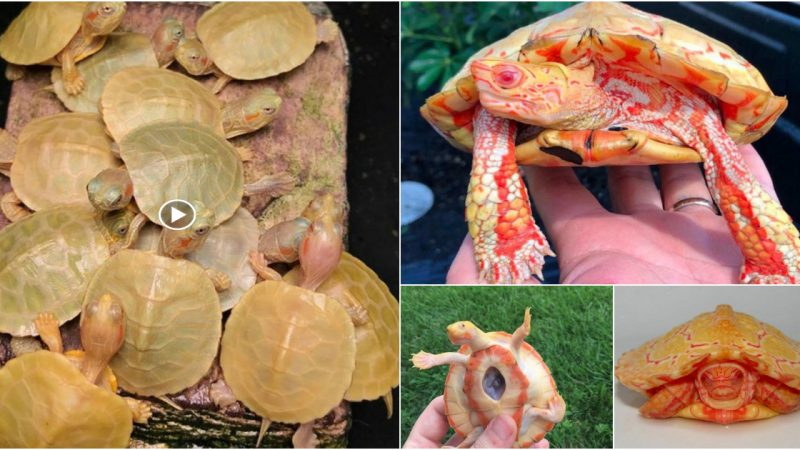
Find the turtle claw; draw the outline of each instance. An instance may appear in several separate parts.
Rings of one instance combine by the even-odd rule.
[[[478,265],[481,280],[491,283],[508,284],[520,283],[528,280],[534,275],[542,281],[543,277],[542,268],[544,264],[544,255],[555,256],[540,230],[534,225],[532,236],[526,237],[519,237],[514,241],[528,239],[513,252],[505,251],[502,242],[491,248],[476,243],[475,254]],[[513,254],[513,258],[508,258],[508,254]]]
[[[789,276],[770,274],[762,274],[750,272],[743,268],[740,278],[741,282],[747,284],[794,284],[799,281]]]
[[[85,84],[83,77],[79,74],[77,74],[73,77],[65,77],[63,80],[63,85],[66,92],[71,95],[78,95],[83,91]]]
[[[131,411],[134,423],[146,424],[152,415],[152,410],[150,406],[147,402],[140,400],[135,399],[128,397],[123,397]]]
[[[63,347],[60,333],[59,322],[55,315],[49,312],[41,312],[34,321],[34,324],[39,335],[42,340],[51,352],[62,353],[63,351]]]
[[[211,280],[217,292],[221,292],[226,290],[230,288],[231,284],[231,279],[226,273],[212,269],[206,269],[206,273]]]

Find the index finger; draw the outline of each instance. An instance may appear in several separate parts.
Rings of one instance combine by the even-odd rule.
[[[449,432],[450,427],[445,415],[445,404],[443,396],[438,396],[429,404],[419,417],[414,425],[403,448],[437,448],[441,447],[443,438]]]

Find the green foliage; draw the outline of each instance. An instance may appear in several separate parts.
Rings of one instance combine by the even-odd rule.
[[[525,307],[531,307],[532,318],[531,333],[526,340],[539,352],[551,371],[567,407],[566,418],[547,435],[554,448],[610,448],[612,444],[612,287],[571,287],[561,286],[545,287],[407,287],[402,287],[401,410],[401,429],[404,442],[418,417],[431,400],[443,393],[448,367],[438,367],[423,371],[413,368],[410,361],[413,354],[421,350],[438,353],[457,350],[447,339],[445,327],[451,323],[469,319],[484,331],[505,331],[511,333],[522,323]]]
[[[468,58],[481,48],[506,36],[516,29],[563,10],[572,5],[568,2],[404,2],[401,7],[401,40],[403,92],[404,98],[413,93],[423,94],[432,89],[438,89],[461,68]]]

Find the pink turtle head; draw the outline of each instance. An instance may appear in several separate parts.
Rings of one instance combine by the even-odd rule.
[[[695,386],[702,401],[712,408],[721,409],[737,409],[749,403],[754,394],[755,378],[751,372],[736,362],[714,362],[697,371]]]
[[[466,345],[471,344],[476,337],[480,334],[480,330],[470,321],[460,321],[452,324],[447,327],[448,338],[455,345]]]
[[[574,70],[557,63],[524,64],[519,62],[500,59],[485,58],[473,61],[470,67],[479,95],[481,105],[493,115],[545,128],[568,129],[589,129],[601,127],[607,119],[603,114],[596,114],[604,106],[607,99],[601,89],[592,82],[593,69]]]

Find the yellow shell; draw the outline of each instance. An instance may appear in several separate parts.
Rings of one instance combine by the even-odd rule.
[[[220,70],[235,79],[251,80],[267,78],[290,70],[302,64],[312,53],[316,45],[316,25],[313,17],[305,6],[298,2],[233,2],[218,4],[202,15],[197,24],[197,34],[211,59]]]
[[[698,365],[718,361],[735,361],[740,362],[760,373],[780,381],[795,389],[800,389],[800,343],[789,338],[776,328],[747,314],[735,312],[729,305],[719,305],[714,312],[701,314],[688,322],[674,328],[667,333],[623,354],[616,367],[616,375],[623,384],[641,393],[692,373]]]
[[[18,447],[25,448],[48,447],[64,448],[85,447],[127,447],[132,429],[132,415],[127,403],[114,393],[89,383],[64,355],[47,351],[36,351],[10,360],[0,371],[0,447]]]
[[[349,316],[339,303],[323,294],[310,291],[279,281],[265,281],[252,287],[234,308],[227,323],[221,346],[220,363],[226,380],[237,398],[257,414],[270,420],[291,423],[304,423],[323,416],[341,401],[350,383],[355,363],[355,342],[353,325]]]
[[[42,63],[55,56],[63,49],[80,29],[86,2],[33,2],[15,19],[0,38],[0,57],[11,63],[21,65],[30,65]]]

